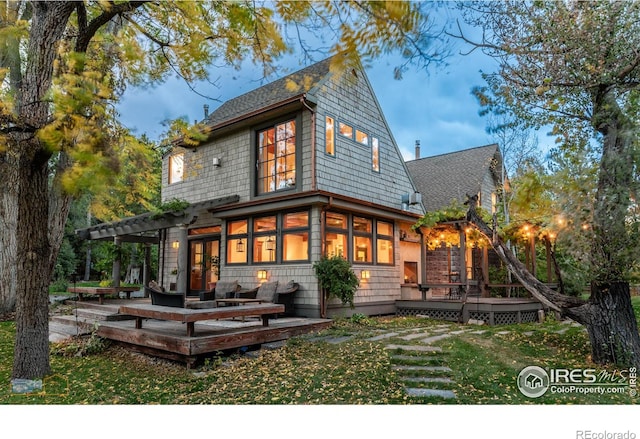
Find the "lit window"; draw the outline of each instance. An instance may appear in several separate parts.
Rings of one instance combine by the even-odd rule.
[[[355,132],[356,140],[358,143],[369,146],[368,145],[368,135],[361,131],[357,130]]]
[[[347,258],[348,256],[347,238],[348,234],[347,225],[347,219],[346,215],[333,212],[327,212],[326,215],[325,254],[328,256],[341,256]]]
[[[372,138],[372,170],[376,172],[380,172],[379,155],[379,143],[377,138]]]
[[[347,137],[351,139],[353,139],[353,127],[344,123],[340,122],[339,125],[339,132],[342,136]]]
[[[325,140],[325,152],[330,155],[335,155],[335,123],[333,117],[326,116]]]
[[[244,220],[230,221],[227,225],[227,264],[247,264],[247,258],[248,222],[245,218]]]
[[[266,262],[275,262],[277,254],[276,229],[276,216],[269,216],[267,217],[255,218],[253,225],[253,263]]]
[[[257,188],[258,194],[262,194],[282,190],[289,189],[296,186],[296,130],[295,121],[292,120],[258,132]]]
[[[376,223],[377,228],[376,241],[376,247],[377,253],[376,260],[378,264],[394,264],[393,237],[393,224],[388,222],[378,221]]]
[[[309,212],[296,212],[290,213],[284,215],[282,236],[283,242],[283,261],[309,261]]]
[[[169,184],[171,184],[183,181],[184,169],[184,153],[170,155],[169,162]]]
[[[353,216],[353,247],[354,251],[353,258],[354,262],[360,262],[369,263],[373,262],[372,255],[372,220],[363,217]]]

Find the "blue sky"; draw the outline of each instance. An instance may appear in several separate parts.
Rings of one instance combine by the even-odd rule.
[[[478,115],[479,106],[471,93],[472,87],[485,84],[480,73],[494,70],[495,62],[477,50],[469,55],[460,55],[461,47],[454,47],[446,66],[435,67],[426,72],[413,69],[406,72],[402,80],[393,80],[393,69],[397,64],[392,57],[378,59],[366,72],[395,139],[406,160],[414,158],[415,140],[421,140],[421,156],[425,157],[487,144],[495,141],[485,132],[486,120]],[[184,116],[191,122],[203,119],[203,105],[208,104],[211,112],[225,101],[278,78],[263,79],[260,70],[246,63],[247,67],[239,71],[231,69],[217,69],[212,72],[212,77],[217,87],[205,82],[196,86],[198,92],[218,100],[209,100],[195,93],[181,80],[171,78],[167,82],[153,88],[128,90],[118,108],[124,124],[139,134],[145,133],[155,141],[164,130],[163,121]],[[297,64],[295,55],[282,61],[291,72],[306,66]]]

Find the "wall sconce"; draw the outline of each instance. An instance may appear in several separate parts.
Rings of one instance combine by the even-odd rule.
[[[370,271],[368,270],[362,270],[361,273],[361,279],[365,281],[369,279],[370,279]]]
[[[172,243],[172,248],[174,249],[178,249],[180,245],[179,241],[175,241],[173,242]]]
[[[245,251],[245,245],[242,239],[239,239],[236,244],[236,252],[237,252],[241,253]]]
[[[221,158],[217,157],[215,157],[212,159],[212,163],[214,167],[220,167],[221,165]]]
[[[267,270],[260,270],[257,272],[257,276],[259,280],[263,281],[267,280],[268,274]]]

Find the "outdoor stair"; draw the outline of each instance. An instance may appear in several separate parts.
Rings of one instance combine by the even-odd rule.
[[[49,324],[49,338],[50,342],[59,342],[71,337],[79,335],[85,335],[90,333],[96,323],[108,321],[117,321],[134,319],[130,316],[118,314],[119,305],[101,305],[90,303],[83,303],[79,307],[73,310],[74,315],[69,315],[55,316],[51,317]]]

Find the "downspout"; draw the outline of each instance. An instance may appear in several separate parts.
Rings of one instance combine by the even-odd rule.
[[[316,114],[314,110],[307,104],[304,96],[300,98],[301,104],[310,111],[311,115],[311,191],[315,191],[317,189],[316,186]]]

